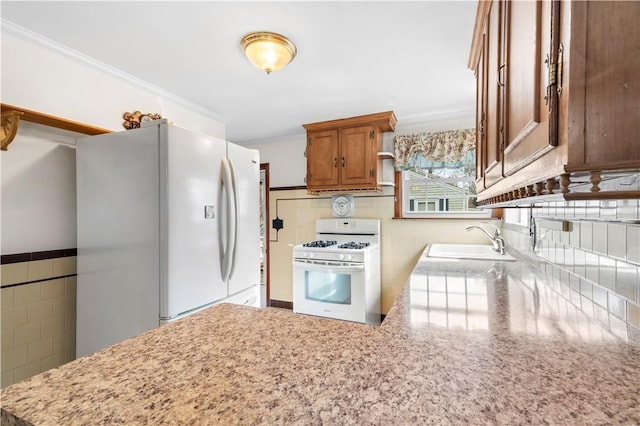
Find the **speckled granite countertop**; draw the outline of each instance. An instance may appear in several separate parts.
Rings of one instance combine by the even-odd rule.
[[[527,262],[437,261],[421,257],[400,296],[380,328],[334,320],[297,315],[290,312],[221,304],[1,390],[2,424],[68,425],[109,424],[197,425],[212,424],[521,424],[640,424],[640,347],[627,343],[571,306],[550,287],[542,283],[536,265]]]

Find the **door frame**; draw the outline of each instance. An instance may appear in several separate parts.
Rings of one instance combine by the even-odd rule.
[[[263,223],[261,232],[263,232],[264,256],[264,262],[263,266],[264,270],[264,279],[266,295],[266,307],[271,307],[270,290],[270,247],[269,228],[268,224],[270,223],[269,216],[269,194],[270,190],[269,175],[269,163],[260,163],[260,176],[261,182],[263,181],[262,193],[264,205],[263,206]],[[264,171],[264,181],[262,177]]]

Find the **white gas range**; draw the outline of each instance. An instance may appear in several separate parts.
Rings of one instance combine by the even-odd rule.
[[[373,219],[321,219],[316,222],[316,240],[295,246],[293,250],[293,312],[364,323],[375,326],[380,325],[380,221]]]

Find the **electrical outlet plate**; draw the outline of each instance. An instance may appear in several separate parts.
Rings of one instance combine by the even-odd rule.
[[[277,219],[273,219],[272,222],[272,227],[277,231],[283,229],[283,220],[278,217],[275,218]]]

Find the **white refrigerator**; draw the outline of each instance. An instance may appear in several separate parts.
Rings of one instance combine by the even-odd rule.
[[[260,307],[259,178],[259,152],[212,137],[187,131],[159,119],[142,128],[84,138],[77,142],[77,223],[78,253],[76,354],[80,357],[220,302],[226,301]]]

